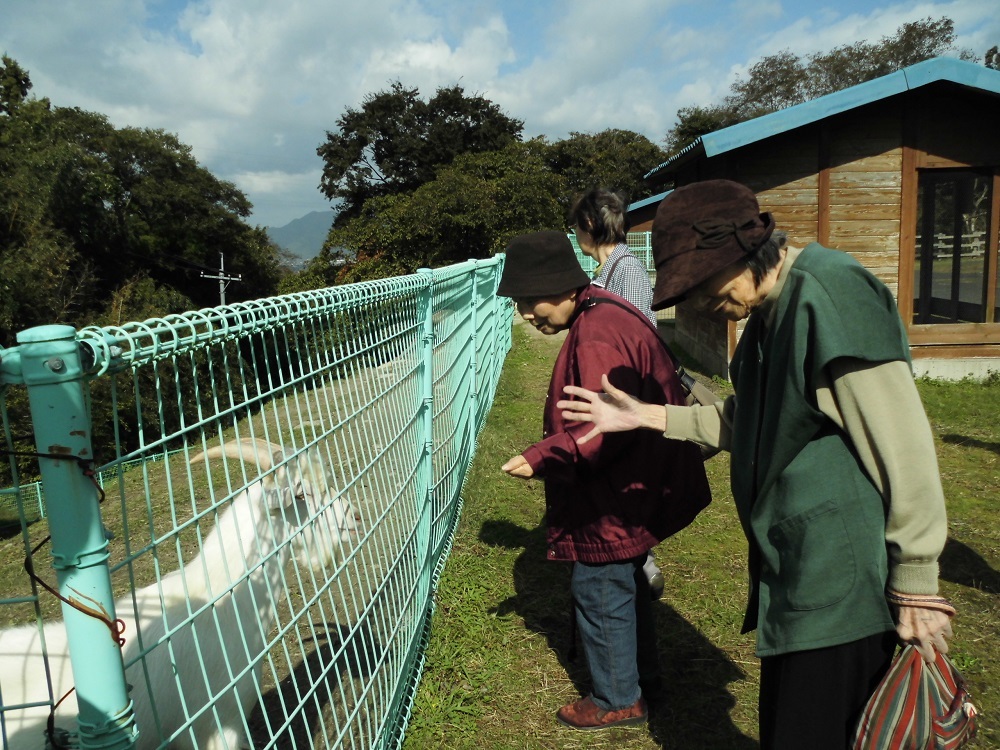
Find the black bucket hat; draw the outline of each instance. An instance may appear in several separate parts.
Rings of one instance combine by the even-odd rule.
[[[654,219],[651,242],[656,266],[656,282],[651,309],[662,309],[683,301],[690,291],[725,267],[756,252],[772,234],[775,224],[770,213],[761,213],[756,196],[748,187],[732,181],[719,179],[689,184],[676,189],[661,201]]]
[[[500,296],[525,299],[556,296],[568,291],[586,286],[590,283],[590,278],[581,267],[571,243],[566,234],[558,231],[542,231],[514,237],[507,246],[505,263],[497,292]]]

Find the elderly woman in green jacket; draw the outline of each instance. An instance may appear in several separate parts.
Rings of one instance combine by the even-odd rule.
[[[727,180],[713,180],[680,187],[663,200],[654,221],[652,242],[657,268],[654,310],[688,300],[700,313],[723,320],[748,320],[730,366],[736,394],[715,406],[663,406],[643,403],[605,382],[604,395],[574,387],[564,391],[577,399],[558,402],[567,419],[594,422],[584,441],[599,433],[647,428],[665,436],[731,451],[731,484],[739,517],[749,543],[750,590],[743,631],[755,630],[761,669],[759,719],[762,748],[847,748],[864,704],[888,668],[898,639],[914,643],[929,662],[936,649],[946,653],[952,607],[938,596],[938,559],[947,537],[945,509],[931,431],[912,378],[907,338],[890,291],[847,254],[814,244],[791,248],[747,187]]]

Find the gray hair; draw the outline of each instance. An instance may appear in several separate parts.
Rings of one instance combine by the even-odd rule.
[[[569,214],[571,224],[588,233],[598,245],[616,244],[626,242],[628,226],[626,213],[627,201],[623,194],[604,188],[594,188],[578,196],[575,200]]]

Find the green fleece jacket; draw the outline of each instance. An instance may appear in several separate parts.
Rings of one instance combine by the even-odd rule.
[[[886,584],[905,593],[926,594],[937,591],[937,560],[946,538],[946,521],[931,432],[909,371],[906,338],[890,292],[847,254],[812,245],[801,251],[790,248],[774,290],[749,319],[732,366],[736,394],[718,409],[667,407],[667,435],[733,450],[733,492],[750,545],[751,595],[744,627],[758,629],[758,654],[763,656],[847,642],[893,627],[882,593]]]

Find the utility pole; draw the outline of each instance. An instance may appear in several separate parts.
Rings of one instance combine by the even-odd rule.
[[[220,266],[218,275],[210,275],[202,272],[200,277],[210,279],[217,279],[219,283],[220,305],[226,305],[225,292],[229,282],[237,281],[241,281],[241,275],[231,276],[226,275],[224,269],[224,257],[222,252],[220,252]]]

